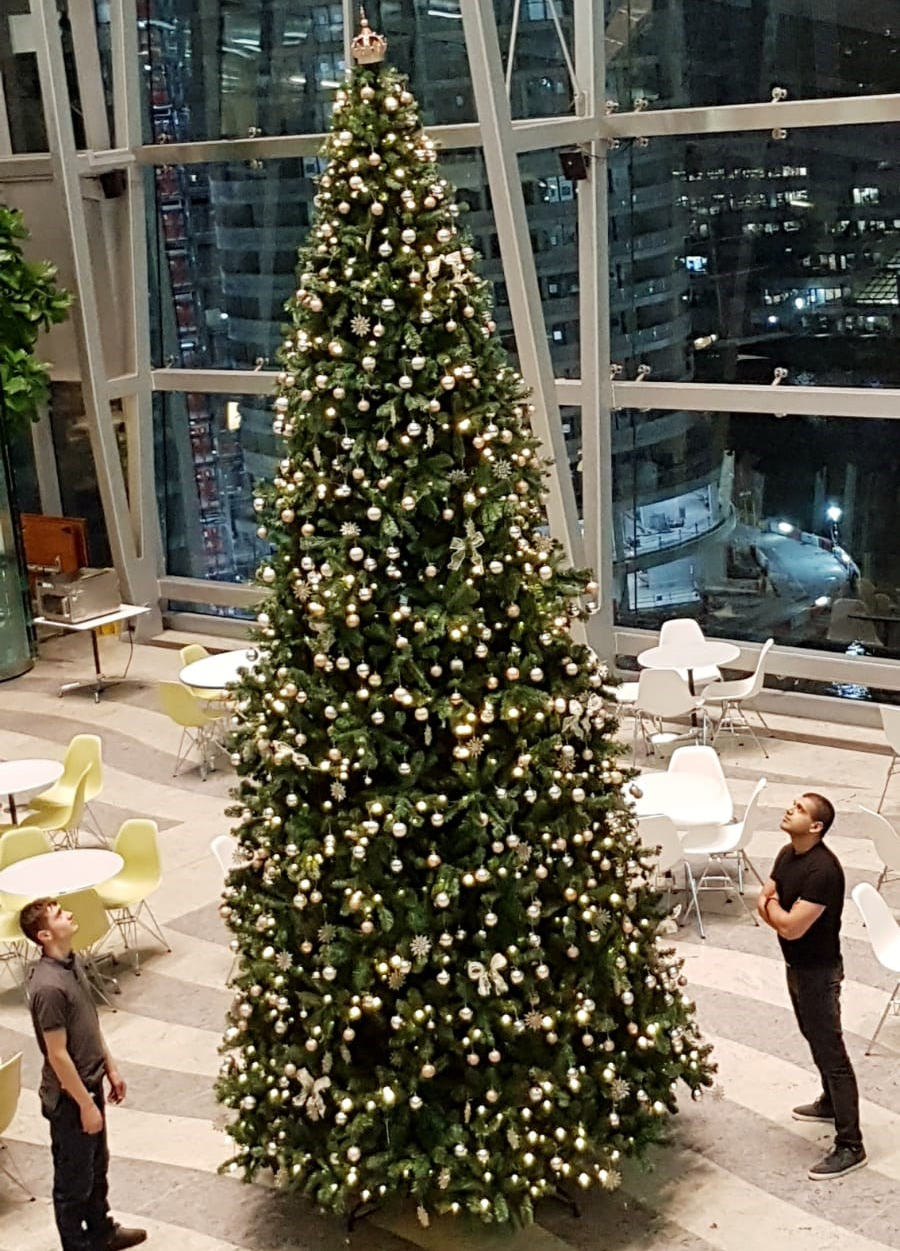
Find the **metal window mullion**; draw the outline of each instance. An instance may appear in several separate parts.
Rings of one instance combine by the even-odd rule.
[[[823,416],[868,419],[900,419],[900,389],[821,387],[777,387],[764,385],[662,382],[630,382],[617,380],[611,384],[614,408],[759,413],[786,416]]]
[[[534,433],[555,462],[548,481],[547,510],[551,533],[562,544],[568,559],[580,565],[583,561],[576,505],[554,384],[554,377],[516,155],[513,148],[509,102],[506,98],[499,41],[490,0],[461,0],[461,12],[475,100],[484,143],[484,153],[513,325],[524,374],[532,389]]]
[[[594,570],[599,586],[599,610],[589,622],[588,638],[600,655],[610,655],[613,635],[612,456],[609,374],[609,323],[607,235],[607,149],[597,139],[584,149],[589,164],[588,177],[577,184],[579,279],[580,364],[579,399],[581,406],[583,515],[586,565]],[[575,5],[574,37],[576,56],[575,69],[583,94],[583,106],[588,120],[595,119],[605,97],[604,23],[600,5]],[[558,379],[555,388],[559,400],[566,394]]]
[[[156,580],[148,581],[137,557],[134,541],[127,523],[128,503],[107,386],[98,306],[71,117],[71,111],[55,0],[29,0],[35,27],[39,70],[51,155],[68,225],[78,295],[73,314],[81,368],[81,385],[98,485],[114,560],[130,602],[141,603],[156,599]]]
[[[68,9],[79,94],[87,147],[92,150],[101,151],[110,148],[110,135],[99,52],[99,44],[93,2],[88,3],[83,0],[79,3],[69,4]]]
[[[819,100],[809,99],[736,105],[649,110],[611,114],[601,121],[603,133],[610,138],[643,138],[662,136],[714,134],[780,129],[794,130],[827,126],[866,125],[900,121],[900,93],[871,96],[832,97]]]
[[[148,250],[144,171],[137,164],[127,167],[126,234],[127,291],[126,296],[133,384],[122,397],[126,421],[130,505],[136,553],[143,567],[143,580],[148,586],[163,568],[162,541],[156,493],[151,368]],[[142,138],[142,62],[139,55],[136,0],[117,0],[111,9],[111,40],[114,64],[118,64],[115,123],[117,142],[122,141],[132,154]]]
[[[62,516],[61,489],[48,404],[41,405],[38,421],[31,423],[30,431],[34,456],[40,505],[43,513],[52,516]]]

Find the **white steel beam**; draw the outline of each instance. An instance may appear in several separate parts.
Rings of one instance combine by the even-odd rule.
[[[37,56],[53,171],[61,192],[69,233],[78,297],[73,307],[73,319],[79,351],[82,393],[98,483],[113,559],[128,601],[153,607],[142,633],[158,629],[157,553],[150,544],[139,550],[130,523],[131,516],[110,402],[99,309],[74,138],[56,0],[29,0],[37,38]],[[152,443],[148,473],[152,484]],[[144,283],[140,297],[145,300],[147,287]],[[146,455],[146,448],[135,449],[134,453]]]
[[[162,541],[156,493],[152,390],[151,377],[149,282],[144,171],[133,162],[125,168],[127,190],[125,204],[127,241],[124,259],[129,271],[123,274],[129,338],[129,374],[115,380],[129,382],[128,390],[118,390],[126,420],[130,510],[135,556],[141,567],[140,579],[145,583],[163,569]],[[135,0],[115,0],[110,9],[110,35],[114,62],[119,62],[121,71],[116,81],[114,123],[117,141],[126,145],[129,156],[141,141],[143,72],[138,46],[138,15]]]
[[[793,130],[826,126],[864,125],[900,121],[900,94],[882,95],[755,103],[739,105],[650,110],[609,114],[603,121],[602,130],[608,138],[643,138],[659,136],[710,134],[782,129]]]
[[[581,377],[578,388],[581,410],[584,543],[586,565],[594,570],[599,586],[599,611],[589,620],[588,639],[600,656],[611,654],[613,619],[613,558],[611,400],[609,381],[609,331],[607,219],[607,145],[596,139],[583,149],[588,165],[588,178],[577,183],[580,347]],[[605,99],[604,24],[602,5],[575,5],[574,37],[576,61],[571,73],[581,87],[581,107],[588,122],[594,122]],[[556,380],[557,400],[562,403],[567,389]]]
[[[555,464],[548,480],[547,512],[551,533],[562,545],[569,560],[578,565],[583,564],[583,545],[579,529],[576,504],[554,385],[554,378],[517,159],[511,142],[512,130],[509,103],[506,97],[497,30],[491,0],[461,0],[462,18],[474,94],[483,137],[484,154],[517,348],[524,375],[532,390],[534,432]]]
[[[265,160],[318,155],[326,138],[325,134],[289,135],[138,145],[134,153],[135,160],[146,165],[195,164],[199,163]],[[511,122],[510,151],[521,153],[591,142],[606,135],[605,120],[581,116],[523,119]],[[428,126],[428,133],[442,151],[482,147],[481,126],[477,123]]]
[[[761,413],[789,416],[825,416],[885,419],[900,418],[900,390],[866,388],[769,386],[764,385],[621,381],[615,380],[612,385],[614,408]]]
[[[87,148],[93,150],[109,149],[110,136],[101,69],[94,4],[74,3],[67,8],[71,31],[78,89]]]

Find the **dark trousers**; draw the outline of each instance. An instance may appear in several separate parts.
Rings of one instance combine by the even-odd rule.
[[[822,1082],[822,1100],[834,1113],[836,1133],[835,1146],[857,1149],[863,1147],[859,1118],[859,1100],[857,1082],[842,1036],[840,1005],[840,989],[843,978],[842,964],[831,966],[804,968],[787,967],[787,982],[791,1000],[800,1030],[809,1045]]]
[[[81,1115],[77,1104],[67,1094],[62,1094],[53,1113],[45,1113],[50,1123],[52,1154],[54,1168],[53,1197],[55,1216],[63,1251],[101,1251],[116,1229],[108,1208],[108,1168],[109,1158],[105,1119],[102,1132],[92,1135],[85,1134],[81,1126]],[[92,1093],[99,1109],[104,1112],[103,1088]]]

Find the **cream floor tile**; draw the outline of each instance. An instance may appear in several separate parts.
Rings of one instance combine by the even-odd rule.
[[[771,958],[715,947],[681,944],[678,949],[685,959],[684,972],[689,984],[693,984],[734,994],[791,1011],[785,979],[784,965],[780,958]],[[846,978],[842,990],[842,1019],[845,1030],[869,1038],[874,1031],[887,999],[887,992]],[[889,1021],[878,1041],[900,1052],[900,1028],[892,1032]]]
[[[51,1204],[43,1199],[33,1203],[12,1203],[6,1208],[0,1208],[0,1251],[46,1251],[59,1245]],[[242,1251],[236,1244],[181,1227],[155,1220],[151,1217],[130,1215],[117,1209],[116,1217],[122,1224],[147,1228],[154,1248],[168,1247],[173,1251]]]
[[[677,1150],[655,1156],[656,1166],[652,1175],[629,1173],[626,1188],[630,1195],[663,1212],[679,1226],[721,1251],[770,1251],[776,1247],[790,1246],[791,1251],[885,1251],[885,1245],[794,1206],[733,1174],[694,1152]]]
[[[119,1107],[108,1106],[107,1118],[110,1152],[117,1157],[202,1171],[214,1174],[222,1162],[230,1156],[229,1139],[209,1122],[198,1118],[167,1116],[128,1108],[127,1103]],[[9,1139],[44,1147],[49,1143],[47,1120],[41,1115],[39,1098],[34,1091],[22,1090],[17,1115],[7,1133]]]
[[[728,1100],[764,1117],[784,1130],[811,1141],[821,1138],[822,1125],[794,1121],[790,1115],[790,1108],[798,1103],[811,1101],[817,1093],[815,1074],[807,1067],[796,1065],[721,1036],[706,1034],[707,1041],[713,1043],[715,1060],[718,1066],[718,1080]],[[868,1168],[900,1183],[900,1115],[861,1096],[860,1113],[869,1161]],[[806,1045],[798,1034],[798,1056],[804,1052]],[[866,1077],[860,1067],[858,1075],[862,1085]]]
[[[217,1075],[219,1064],[217,1049],[221,1039],[220,1033],[171,1023],[120,1009],[115,1012],[103,1011],[101,1018],[101,1026],[111,1052],[124,1067],[131,1062],[209,1079]],[[31,1020],[21,1000],[13,1003],[0,999],[0,1025],[22,1035],[34,1046]]]

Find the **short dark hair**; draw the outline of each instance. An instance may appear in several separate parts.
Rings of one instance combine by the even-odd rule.
[[[822,826],[821,837],[824,837],[835,819],[835,809],[830,800],[820,794],[812,792],[806,792],[803,797],[811,802],[811,807],[814,821],[821,822]]]
[[[26,937],[36,944],[40,945],[38,934],[47,928],[47,914],[49,909],[57,905],[58,900],[47,897],[34,900],[26,905],[19,914],[19,925]]]

